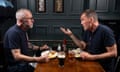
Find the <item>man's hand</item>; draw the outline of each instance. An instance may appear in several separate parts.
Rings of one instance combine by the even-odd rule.
[[[72,31],[68,28],[66,29],[62,27],[60,27],[60,30],[66,34],[70,36],[72,35]]]
[[[42,55],[44,56],[36,57],[35,56],[35,61],[40,62],[48,62],[49,60],[48,55]]]
[[[83,51],[80,53],[80,57],[84,60],[96,60],[93,54],[92,56],[90,53]]]
[[[40,50],[49,49],[49,46],[46,44],[41,47],[40,46]]]

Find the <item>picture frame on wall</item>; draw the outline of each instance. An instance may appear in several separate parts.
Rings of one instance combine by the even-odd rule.
[[[36,0],[37,5],[36,9],[37,7],[37,12],[40,13],[45,13],[46,11],[46,0]]]
[[[64,0],[55,0],[53,1],[54,3],[53,7],[54,6],[53,8],[55,13],[63,13],[64,11]]]

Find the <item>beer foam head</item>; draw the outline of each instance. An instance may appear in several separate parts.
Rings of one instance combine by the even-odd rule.
[[[65,55],[63,54],[64,55],[58,54],[58,58],[65,58]]]

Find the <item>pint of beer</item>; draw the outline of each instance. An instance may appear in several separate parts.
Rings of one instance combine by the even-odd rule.
[[[65,52],[59,52],[57,57],[58,57],[59,62],[59,66],[62,67],[64,67],[65,56]]]

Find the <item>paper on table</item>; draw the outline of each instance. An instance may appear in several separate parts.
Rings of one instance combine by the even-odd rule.
[[[31,62],[28,64],[35,68],[37,64],[36,62]],[[35,57],[37,55],[32,56]]]

